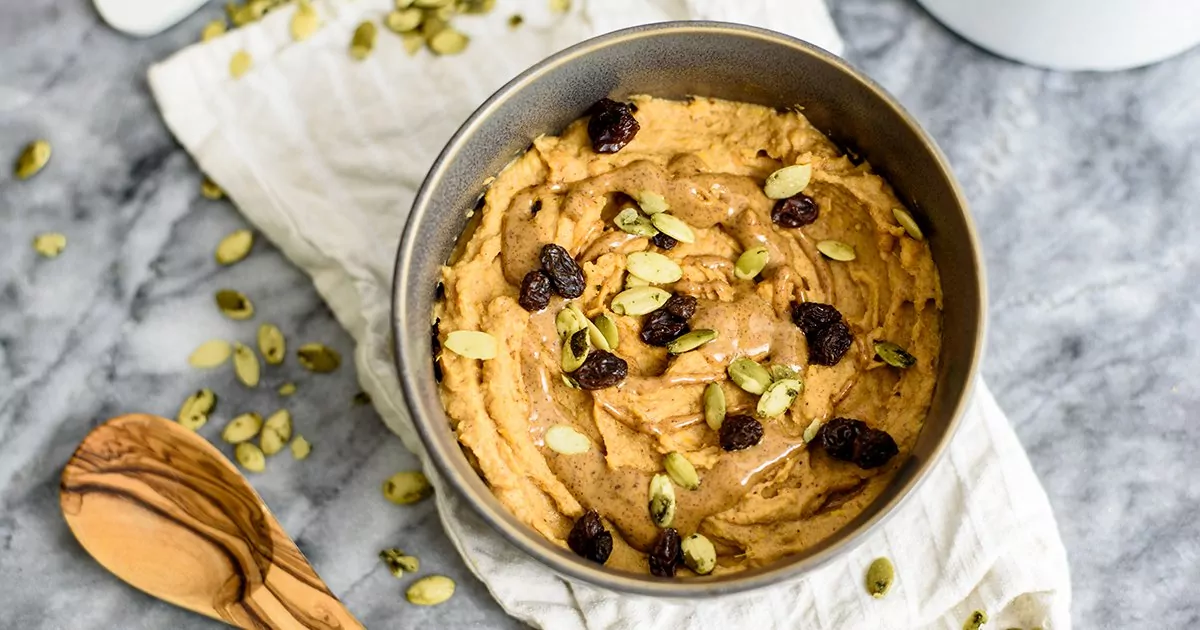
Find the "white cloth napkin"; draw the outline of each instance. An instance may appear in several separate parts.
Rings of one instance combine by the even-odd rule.
[[[842,44],[820,0],[576,0],[568,15],[551,13],[545,0],[503,0],[492,16],[458,19],[455,24],[473,36],[462,56],[406,55],[399,38],[381,28],[372,56],[359,63],[346,54],[351,33],[360,20],[380,18],[391,0],[330,0],[316,4],[325,24],[313,37],[297,44],[287,35],[291,7],[211,42],[187,48],[150,70],[150,84],[167,124],[203,170],[223,188],[252,223],[313,278],[317,288],[358,344],[354,357],[360,380],[388,426],[424,459],[403,402],[388,349],[391,278],[394,253],[411,200],[430,163],[459,124],[496,88],[536,61],[572,43],[622,26],[668,19],[716,19],[761,25],[800,36],[838,53]],[[617,595],[560,579],[493,533],[453,492],[437,493],[438,509],[447,532],[474,571],[509,614],[539,628],[720,629],[958,628],[973,609],[988,610],[994,627],[1069,628],[1070,585],[1065,553],[1046,497],[1003,414],[981,383],[963,426],[948,453],[916,495],[884,528],[853,552],[802,579],[750,594],[688,603],[674,603]],[[878,555],[893,559],[899,580],[887,599],[871,600],[862,589],[865,567]],[[240,48],[253,55],[253,69],[236,81],[229,76],[229,59]],[[514,11],[526,18],[523,27],[510,30],[505,21]]]

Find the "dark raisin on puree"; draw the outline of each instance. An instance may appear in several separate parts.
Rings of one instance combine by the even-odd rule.
[[[690,328],[686,320],[678,317],[663,308],[659,308],[646,316],[642,323],[640,337],[644,343],[653,346],[663,347],[678,337],[688,332]]]
[[[676,573],[676,567],[680,560],[681,549],[680,544],[681,540],[677,530],[673,528],[664,528],[648,555],[649,566],[651,574],[660,577],[674,577]]]
[[[742,450],[757,445],[763,437],[763,426],[758,420],[748,415],[736,414],[726,416],[719,431],[719,438],[721,446],[725,451],[731,451]]]
[[[611,533],[604,529],[598,513],[594,510],[589,510],[574,523],[567,540],[568,546],[573,552],[582,557],[602,565],[606,562],[612,550],[612,538]]]
[[[596,390],[614,386],[622,382],[628,376],[628,365],[625,360],[609,352],[602,350],[593,350],[581,366],[573,372],[572,376],[583,390]]]
[[[578,298],[583,294],[585,287],[585,278],[581,268],[566,249],[556,244],[551,243],[543,246],[540,255],[541,269],[549,278],[556,293],[568,299]]]
[[[795,303],[791,307],[793,323],[804,332],[808,345],[809,363],[830,366],[837,364],[850,348],[853,342],[853,335],[836,308],[827,304],[813,302]]]
[[[675,247],[679,243],[676,239],[662,232],[659,232],[649,240],[652,244],[664,250],[669,250]]]
[[[838,417],[831,420],[821,427],[816,440],[831,458],[854,463],[863,469],[873,469],[884,465],[893,457],[898,454],[898,447],[893,439],[887,432],[871,428],[860,420],[850,418]]]
[[[771,218],[773,222],[785,228],[798,228],[811,224],[816,221],[819,216],[819,209],[815,201],[810,197],[802,193],[799,193],[790,197],[777,201],[772,209]]]
[[[536,312],[545,309],[549,304],[552,292],[552,284],[550,278],[540,270],[533,270],[526,274],[521,284],[518,301],[521,307],[530,312]]]
[[[693,296],[682,294],[675,294],[665,302],[661,309],[666,311],[679,318],[686,320],[690,319],[695,313],[697,306],[697,299]]]
[[[616,153],[630,142],[640,130],[640,125],[634,117],[630,105],[605,98],[594,104],[589,111],[591,115],[587,128],[593,149],[596,153]]]

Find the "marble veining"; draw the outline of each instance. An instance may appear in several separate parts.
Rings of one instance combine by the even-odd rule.
[[[58,514],[58,473],[77,443],[99,420],[134,409],[171,416],[190,389],[208,385],[224,396],[205,435],[214,439],[225,419],[242,410],[271,411],[280,403],[273,386],[295,379],[300,391],[286,402],[315,451],[303,464],[279,455],[253,483],[327,583],[368,627],[515,628],[462,563],[442,532],[431,503],[400,509],[379,498],[381,480],[416,463],[368,408],[351,404],[357,388],[352,368],[325,376],[309,375],[292,362],[267,374],[259,390],[241,388],[228,370],[202,374],[185,366],[186,353],[208,337],[251,340],[254,326],[223,319],[211,305],[213,291],[232,286],[257,296],[258,321],[275,321],[293,341],[320,340],[349,355],[350,343],[303,275],[264,242],[249,260],[228,269],[211,264],[211,249],[223,235],[245,224],[229,204],[200,197],[198,171],[157,117],[144,80],[148,65],[196,38],[202,25],[222,10],[215,2],[164,35],[142,40],[125,39],[100,23],[88,2],[0,2],[0,159],[9,160],[30,138],[49,137],[56,149],[50,167],[31,182],[14,182],[6,164],[0,174],[0,495],[0,628],[210,628],[214,623],[151,599],[115,580],[82,552]],[[1192,294],[1200,256],[1190,237],[1200,232],[1200,160],[1196,160],[1200,123],[1200,50],[1149,68],[1113,74],[1064,74],[1019,66],[971,47],[906,0],[842,0],[832,3],[852,60],[899,97],[943,146],[974,206],[989,266],[992,315],[985,375],[1024,443],[1056,509],[1076,582],[1073,614],[1077,628],[1187,627],[1200,621],[1200,597],[1194,588],[1200,539],[1195,533],[1200,487],[1188,482],[1200,457],[1200,392],[1190,375],[1200,369],[1200,311]],[[394,544],[421,556],[423,570],[454,576],[461,588],[452,605],[423,610],[403,602],[404,586],[378,565],[377,550]],[[29,244],[43,230],[65,231],[69,249],[57,260],[40,260]]]

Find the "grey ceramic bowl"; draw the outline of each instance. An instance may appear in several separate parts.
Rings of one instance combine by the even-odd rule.
[[[964,198],[943,157],[931,139],[890,95],[839,58],[804,42],[770,31],[724,23],[682,22],[637,27],[592,39],[550,57],[508,83],[480,107],[457,132],[434,163],[414,203],[397,256],[394,292],[395,358],[409,409],[433,463],[444,477],[498,533],[560,575],[618,591],[648,595],[696,597],[743,591],[804,574],[855,546],[910,496],[944,451],[960,420],[979,364],[984,336],[985,292],[980,250]],[[606,570],[552,544],[511,516],[470,466],[447,423],[432,372],[429,327],[439,268],[447,260],[488,177],[496,174],[539,134],[559,132],[602,96],[623,97],[634,93],[673,98],[700,95],[778,106],[803,105],[805,116],[837,142],[852,146],[892,183],[899,196],[916,209],[927,230],[934,258],[940,270],[944,295],[944,338],[939,379],[927,420],[912,457],[902,466],[889,490],[840,532],[808,552],[764,567],[727,576],[672,580]]]

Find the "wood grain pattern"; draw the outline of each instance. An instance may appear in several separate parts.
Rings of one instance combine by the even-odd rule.
[[[201,437],[171,421],[156,416],[137,414],[114,418],[90,432],[63,471],[59,498],[67,523],[83,547],[106,568],[126,582],[158,598],[242,628],[352,629],[362,627],[325,585],[246,480],[220,452]]]

